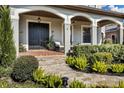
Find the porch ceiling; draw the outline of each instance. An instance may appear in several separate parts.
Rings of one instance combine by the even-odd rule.
[[[99,22],[98,21],[98,26],[102,27],[103,26],[107,25],[108,24],[114,24],[112,23],[116,24],[118,24],[109,20],[104,20]]]
[[[62,18],[52,13],[44,11],[34,11],[30,12],[23,13],[23,14],[28,15],[39,16],[46,17],[57,18],[62,19]]]

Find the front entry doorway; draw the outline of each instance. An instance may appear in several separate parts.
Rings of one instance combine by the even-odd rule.
[[[49,24],[45,23],[41,23],[29,22],[28,26],[29,30],[29,40],[28,38],[29,44],[29,49],[40,49],[44,48],[43,45],[44,47],[44,43],[42,43],[49,39]]]

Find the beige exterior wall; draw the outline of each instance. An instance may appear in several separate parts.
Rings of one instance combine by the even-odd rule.
[[[74,24],[73,27],[73,44],[76,44],[81,43],[81,25],[78,25]]]

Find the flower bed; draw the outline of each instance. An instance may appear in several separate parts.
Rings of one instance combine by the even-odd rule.
[[[69,66],[78,70],[84,71],[87,72],[93,72],[105,74],[106,73],[116,73],[120,75],[124,72],[124,63],[123,65],[124,59],[124,45],[111,45],[107,44],[105,45],[99,45],[101,46],[95,45],[83,45],[85,46],[81,45],[75,46],[72,48],[72,52],[70,53],[68,53],[68,57],[66,59],[66,63],[70,65]],[[82,55],[84,56],[86,57],[82,57]],[[83,61],[86,60],[86,62]],[[85,66],[85,71],[84,69]],[[76,60],[77,59],[79,60]]]
[[[72,52],[70,53],[68,53],[68,55],[75,56],[82,56],[80,55],[85,54],[88,59],[89,60],[92,56],[94,53],[100,52],[104,52],[111,53],[113,58],[112,61],[114,63],[123,63],[124,61],[124,51],[123,53],[124,49],[124,45],[114,44],[112,44],[108,45],[110,44],[107,44],[103,45],[79,45],[75,46],[72,48]]]

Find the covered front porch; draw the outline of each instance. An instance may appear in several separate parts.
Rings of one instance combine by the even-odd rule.
[[[17,9],[16,16],[18,18],[13,17],[12,20],[12,21],[14,28],[14,37],[17,53],[18,56],[19,47],[20,43],[26,50],[26,51],[37,50],[47,49],[44,46],[46,45],[46,41],[50,39],[52,35],[54,43],[55,42],[64,49],[63,50],[64,54],[67,54],[71,47],[78,44],[83,45],[98,45],[102,44],[103,38],[102,34],[103,34],[102,28],[107,24],[109,24],[113,23],[117,24],[119,28],[118,32],[117,36],[118,35],[117,43],[123,44],[123,24],[119,18],[115,18],[113,17],[96,14],[88,13],[84,12],[74,11],[66,9],[63,12],[63,9],[59,9],[62,11],[58,11],[60,10],[56,8],[51,6],[47,7],[49,6],[35,6],[29,7],[31,6],[25,6],[25,8],[21,9]]]
[[[32,11],[21,13],[19,15],[19,45],[21,44],[25,48],[27,52],[30,51],[34,50],[38,50],[41,52],[42,52],[41,50],[46,50],[45,43],[47,41],[53,36],[53,41],[60,44],[58,45],[65,51],[62,51],[66,54],[70,48],[77,44],[87,45],[96,44],[93,39],[96,39],[94,38],[93,37],[93,33],[92,33],[94,29],[91,29],[95,26],[92,26],[92,20],[85,16],[81,15],[76,15],[67,19],[70,19],[68,20],[59,16],[58,15],[47,11],[35,10],[36,11]]]
[[[64,46],[63,35],[63,26],[62,28],[64,21],[64,19],[56,15],[49,12],[43,11],[32,11],[30,12],[23,13],[19,15],[20,17],[20,19],[19,26],[20,24],[19,33],[20,31],[19,36],[19,40],[20,44],[21,44],[26,48],[26,52],[27,51],[31,50],[46,49],[47,41],[49,44],[50,38],[55,42],[59,42],[62,46]]]

